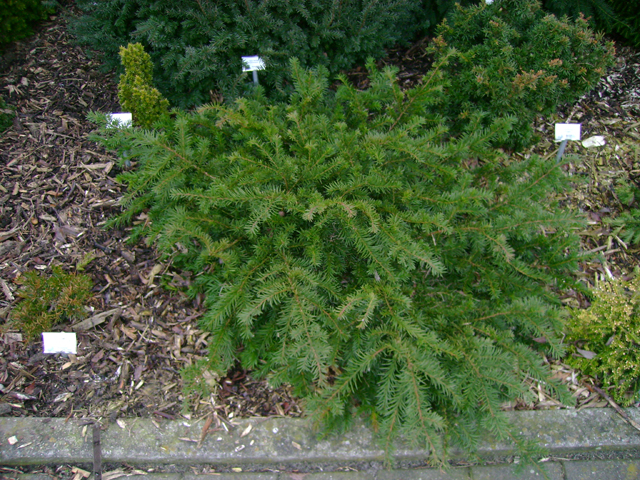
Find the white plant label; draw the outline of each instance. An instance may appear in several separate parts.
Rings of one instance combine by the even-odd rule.
[[[580,140],[581,136],[581,124],[555,124],[555,141],[559,142],[567,140]]]
[[[43,353],[48,354],[54,354],[58,353],[69,354],[77,354],[77,340],[76,333],[62,332],[42,332],[43,346]]]
[[[117,124],[115,125],[125,127],[131,126],[132,122],[132,113],[126,112],[121,113],[114,113],[108,114],[111,121]]]
[[[488,5],[493,3],[495,1],[493,0],[486,0],[486,4]]]
[[[262,70],[266,68],[264,61],[258,56],[249,56],[245,57],[241,57],[243,65],[243,72]]]

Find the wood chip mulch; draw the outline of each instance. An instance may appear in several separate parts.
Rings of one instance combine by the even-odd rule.
[[[78,332],[78,355],[43,355],[41,342],[25,343],[17,331],[5,331],[0,338],[0,415],[26,416],[89,417],[150,416],[173,419],[186,407],[196,416],[215,412],[222,417],[261,415],[300,415],[300,408],[285,387],[275,390],[239,370],[222,379],[210,382],[210,395],[183,395],[180,370],[207,355],[207,334],[198,329],[197,319],[204,313],[200,298],[191,299],[179,290],[191,281],[188,274],[175,272],[162,262],[153,248],[126,243],[128,230],[104,230],[105,219],[119,213],[118,201],[124,189],[116,180],[116,158],[86,137],[95,126],[85,119],[88,111],[119,112],[116,80],[112,74],[101,73],[98,61],[88,58],[82,48],[74,45],[67,32],[65,16],[59,15],[41,26],[34,36],[13,46],[0,65],[0,93],[17,112],[13,126],[0,135],[0,329],[17,300],[18,277],[34,268],[46,275],[55,264],[71,272],[81,269],[92,278],[94,295],[86,315],[94,326]]]

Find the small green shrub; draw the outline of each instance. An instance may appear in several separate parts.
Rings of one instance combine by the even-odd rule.
[[[621,180],[614,191],[621,203],[627,208],[609,222],[612,226],[617,229],[617,233],[623,241],[635,245],[640,244],[640,189],[636,183]]]
[[[603,386],[617,402],[627,406],[637,397],[640,389],[640,276],[629,282],[620,280],[600,283],[593,293],[593,302],[589,308],[584,310],[573,310],[569,326],[570,355],[566,360],[585,374],[595,377],[602,382]]]
[[[355,412],[364,412],[375,422],[388,449],[396,434],[428,448],[442,462],[438,433],[448,434],[451,442],[472,449],[485,431],[499,438],[516,438],[500,409],[501,401],[527,394],[527,375],[556,387],[536,350],[561,355],[562,311],[553,289],[567,286],[578,260],[580,219],[560,210],[549,195],[569,185],[560,165],[535,156],[514,163],[489,144],[509,137],[512,119],[496,119],[485,129],[474,122],[458,137],[449,136],[442,117],[445,61],[441,58],[418,87],[403,93],[391,68],[378,73],[370,62],[371,89],[358,91],[345,83],[334,93],[328,90],[328,73],[323,67],[307,72],[294,60],[291,75],[295,90],[286,103],[269,103],[260,87],[231,106],[206,105],[193,114],[181,113],[155,131],[104,128],[105,118],[94,114],[92,118],[103,125],[97,138],[110,149],[126,150],[138,161],[138,169],[119,176],[128,186],[121,223],[145,210],[150,221],[136,228],[180,267],[197,273],[191,294],[205,293],[208,310],[200,325],[211,333],[209,364],[222,374],[240,360],[242,366],[270,379],[271,384],[290,383],[317,420],[326,426],[345,425]],[[549,341],[542,346],[531,339],[543,336]]]
[[[54,7],[57,3],[54,1],[30,0],[0,0],[0,50],[9,43],[24,38],[32,33],[32,24],[36,22],[47,18],[53,11]]]
[[[484,124],[488,124],[498,116],[515,115],[517,119],[514,135],[509,138],[505,146],[516,151],[530,145],[535,141],[531,124],[536,115],[549,115],[561,104],[573,102],[593,87],[613,61],[613,48],[611,44],[602,44],[600,36],[592,34],[585,19],[563,21],[544,13],[538,0],[501,0],[491,4],[458,9],[438,30],[439,37],[434,41],[440,56],[445,55],[451,46],[460,52],[459,60],[450,63],[446,73],[451,80],[446,108],[454,132],[459,132],[462,126],[467,124],[475,111],[486,114]]]
[[[121,75],[118,87],[118,94],[122,109],[132,113],[133,123],[148,129],[163,116],[168,114],[169,103],[152,84],[152,75],[153,67],[150,56],[145,52],[142,44],[130,44],[126,47],[120,47],[120,54],[122,63],[125,68],[125,74]]]
[[[11,312],[10,326],[20,329],[27,340],[35,340],[42,332],[49,331],[55,325],[81,317],[85,313],[84,306],[91,296],[91,281],[88,276],[66,273],[59,267],[54,267],[50,276],[41,275],[34,271],[26,272],[18,281],[23,286],[17,295],[22,299]]]
[[[294,55],[306,66],[324,65],[334,73],[365,61],[368,56],[383,57],[385,48],[410,39],[422,24],[421,2],[414,0],[268,0],[189,0],[177,2],[170,0],[78,0],[77,4],[84,14],[75,24],[73,29],[80,42],[101,53],[108,68],[119,68],[117,56],[120,46],[140,42],[151,56],[156,69],[154,76],[158,88],[174,106],[187,107],[210,101],[212,93],[222,92],[226,98],[232,98],[251,90],[250,74],[242,73],[241,56],[259,55],[266,61],[267,69],[259,73],[260,81],[272,96],[286,88],[284,81],[288,59]]]
[[[12,107],[6,104],[5,100],[0,95],[0,133],[1,133],[13,125],[13,120],[15,117],[15,109]]]

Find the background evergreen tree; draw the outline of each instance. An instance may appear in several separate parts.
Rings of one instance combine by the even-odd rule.
[[[616,15],[615,23],[613,28],[614,32],[621,36],[628,44],[636,48],[640,47],[640,9],[634,2],[623,0],[609,0]]]
[[[9,43],[23,38],[31,34],[33,25],[37,22],[46,19],[54,10],[58,3],[54,0],[0,0],[0,52]]]
[[[449,52],[428,72],[421,85],[404,93],[396,83],[394,70],[375,71],[371,61],[371,88],[360,92],[345,84],[334,93],[328,90],[328,72],[322,67],[308,72],[294,60],[290,73],[295,90],[285,104],[267,102],[262,89],[230,106],[206,105],[193,114],[180,114],[158,131],[102,129],[99,137],[110,149],[126,149],[139,165],[120,177],[128,186],[122,223],[145,210],[151,221],[136,228],[180,266],[197,274],[192,293],[205,292],[208,310],[200,325],[211,333],[209,367],[224,372],[238,362],[274,383],[289,382],[321,425],[345,425],[355,412],[366,412],[388,448],[396,435],[431,449],[434,461],[444,461],[438,434],[445,433],[455,443],[471,450],[482,435],[516,439],[500,410],[501,402],[528,394],[524,378],[534,378],[553,390],[555,385],[537,352],[561,355],[562,311],[555,291],[566,287],[578,261],[580,219],[558,208],[552,193],[570,187],[560,165],[534,156],[516,163],[490,145],[509,138],[514,118],[496,118],[485,128],[475,115],[459,135],[451,136],[442,115],[447,80],[443,73],[453,53]],[[545,345],[532,340],[545,337]]]
[[[295,55],[304,66],[324,65],[333,73],[365,61],[368,56],[382,57],[386,47],[412,39],[416,31],[427,21],[421,9],[421,2],[414,0],[390,0],[383,2],[376,0],[248,0],[239,2],[234,0],[190,0],[178,2],[167,0],[78,0],[77,4],[84,14],[74,25],[73,29],[80,42],[101,53],[108,68],[120,69],[118,54],[120,47],[132,43],[141,43],[152,58],[155,67],[154,78],[159,89],[174,106],[191,106],[210,101],[212,93],[222,92],[226,98],[233,98],[251,88],[249,76],[242,73],[241,56],[259,55],[266,61],[267,69],[260,73],[260,79],[272,96],[286,88],[283,83],[288,59]]]
[[[545,11],[552,13],[559,18],[566,17],[576,20],[582,16],[586,18],[594,29],[598,31],[612,32],[615,24],[618,19],[611,0],[542,0],[542,4]]]

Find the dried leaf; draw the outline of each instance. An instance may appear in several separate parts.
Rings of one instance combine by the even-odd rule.
[[[287,475],[293,480],[304,480],[304,479],[308,474],[291,473]]]
[[[578,354],[587,359],[593,359],[597,354],[591,351],[580,349],[576,348],[576,350],[578,353]]]
[[[147,281],[147,285],[152,285],[156,275],[158,274],[163,270],[164,266],[161,264],[156,264],[152,269],[149,274]]]
[[[118,307],[92,316],[87,319],[72,326],[72,330],[76,331],[80,331],[87,330],[96,326],[104,322],[111,316],[119,317],[122,311],[122,307]]]
[[[92,357],[91,360],[92,363],[96,363],[100,361],[104,356],[105,355],[105,351],[102,349]]]
[[[240,436],[240,437],[244,437],[250,433],[252,429],[252,425],[250,423],[243,431]]]
[[[64,392],[55,397],[56,398],[52,401],[55,403],[61,402],[65,402],[73,396],[74,395],[70,392]]]
[[[198,443],[198,447],[200,447],[203,443],[209,430],[209,429],[213,422],[213,420],[212,416],[208,416],[202,429],[200,438]]]
[[[121,477],[127,476],[128,474],[121,469],[117,469],[109,472],[104,472],[102,475],[102,480],[114,480]]]
[[[88,478],[90,476],[90,472],[87,471],[77,467],[73,467],[71,471],[75,475],[74,479]]]

